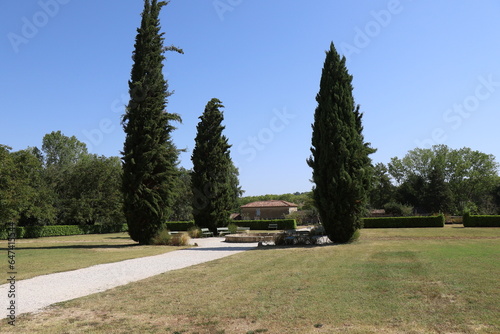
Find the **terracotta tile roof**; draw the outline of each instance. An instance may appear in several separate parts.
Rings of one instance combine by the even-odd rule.
[[[293,203],[281,200],[272,200],[268,201],[258,201],[246,204],[246,205],[241,206],[241,208],[254,208],[275,207],[298,207],[298,205]]]

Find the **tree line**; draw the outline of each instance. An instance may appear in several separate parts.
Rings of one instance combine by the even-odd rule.
[[[375,208],[384,208],[393,214],[438,213],[461,215],[467,212],[471,214],[500,214],[500,178],[498,174],[498,165],[494,156],[467,148],[453,149],[445,145],[436,145],[429,149],[417,148],[410,151],[402,158],[394,157],[388,164],[378,163],[373,168],[374,172],[370,197],[370,207]]]

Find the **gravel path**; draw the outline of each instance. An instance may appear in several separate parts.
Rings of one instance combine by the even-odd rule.
[[[163,273],[169,271],[183,268],[221,258],[257,247],[257,243],[225,243],[223,238],[195,239],[199,246],[158,255],[127,260],[113,263],[96,265],[91,267],[65,272],[39,276],[16,282],[16,315],[31,312],[38,312],[52,304],[77,298],[106,290]],[[0,285],[0,300],[2,300],[0,307],[5,310],[9,305],[8,292],[10,284]]]

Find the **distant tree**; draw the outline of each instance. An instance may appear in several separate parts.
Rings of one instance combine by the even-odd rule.
[[[428,182],[423,189],[423,199],[422,201],[427,211],[434,213],[449,213],[454,211],[453,204],[454,206],[454,201],[453,194],[448,183],[446,181],[443,169],[436,166],[434,166],[431,170],[428,176]]]
[[[361,219],[366,204],[371,178],[371,162],[368,155],[374,152],[364,141],[361,122],[362,115],[359,111],[359,106],[356,106],[352,94],[352,77],[348,72],[345,65],[346,59],[340,57],[332,42],[329,51],[327,51],[320,84],[320,89],[316,99],[318,104],[314,115],[311,156],[308,160],[308,164],[313,170],[312,180],[315,185],[313,192],[316,205],[327,234],[332,242],[343,243],[349,242],[353,237],[355,233],[362,225]]]
[[[379,209],[383,208],[385,204],[389,203],[394,201],[394,197],[395,187],[392,183],[388,171],[387,167],[382,163],[377,163],[373,168],[373,172],[372,185],[370,191],[369,200],[370,206],[374,209]]]
[[[19,225],[23,226],[38,225],[46,225],[54,223],[57,213],[54,203],[56,196],[54,189],[50,188],[46,178],[42,159],[40,159],[40,151],[36,148],[30,148],[12,153],[13,160],[16,166],[17,174],[19,178],[19,185],[23,184],[17,191],[25,195],[25,204],[19,207]]]
[[[85,143],[81,142],[74,136],[68,137],[61,133],[61,131],[47,133],[43,138],[43,142],[42,149],[44,153],[45,161],[47,167],[53,167],[62,168],[75,163],[84,156],[88,154]],[[40,152],[37,148],[35,152]]]
[[[443,145],[436,145],[429,149],[418,148],[410,151],[401,159],[394,157],[389,164],[389,172],[396,181],[398,186],[397,195],[398,202],[409,204],[428,211],[445,211],[459,213],[466,208],[472,208],[478,212],[488,212],[491,205],[491,193],[495,187],[498,177],[498,166],[494,156],[466,148],[455,150]]]
[[[177,175],[176,166],[178,162],[178,152],[171,138],[171,134],[174,129],[171,123],[180,120],[179,116],[166,111],[167,99],[169,95],[167,82],[162,73],[165,50],[183,51],[173,47],[164,48],[163,44],[164,40],[160,25],[159,15],[162,8],[168,2],[152,0],[145,0],[141,24],[136,37],[135,48],[132,59],[133,63],[129,85],[130,100],[123,118],[124,130],[126,134],[123,153],[123,185],[125,214],[131,238],[142,244],[148,244],[168,218],[173,204]]]
[[[64,189],[61,189],[61,205],[60,218],[65,224],[86,225],[102,224],[105,225],[119,225],[125,223],[123,211],[123,195],[121,191],[121,185],[122,171],[120,159],[117,157],[108,158],[103,156],[92,155],[88,155],[67,170],[62,181],[65,185]]]
[[[206,226],[215,232],[217,227],[228,225],[231,210],[237,205],[237,198],[240,192],[237,170],[234,166],[230,157],[230,146],[228,140],[222,133],[225,128],[222,124],[223,114],[220,110],[223,106],[220,100],[213,98],[208,102],[197,126],[197,134],[195,140],[195,146],[192,154],[193,170],[192,174],[193,206],[193,214],[195,222],[198,226]]]
[[[172,207],[172,213],[168,220],[177,221],[187,221],[193,219],[193,210],[192,206],[193,196],[191,186],[191,172],[181,167],[178,172],[177,184],[175,188],[175,196],[174,203]]]
[[[18,189],[19,185],[17,178],[16,167],[14,161],[10,152],[11,148],[5,145],[0,145],[0,223],[16,221],[18,219],[20,214],[20,208],[24,199],[18,197],[20,192]]]
[[[22,225],[44,225],[51,222],[55,216],[55,212],[51,202],[51,194],[42,177],[42,163],[29,149],[11,153],[9,147],[0,144],[0,222],[18,222]]]

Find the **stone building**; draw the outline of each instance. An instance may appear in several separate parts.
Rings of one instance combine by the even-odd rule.
[[[260,201],[249,203],[245,205],[241,206],[241,216],[245,219],[282,219],[287,215],[298,210],[298,205],[293,203],[281,200],[271,200],[269,201]]]

